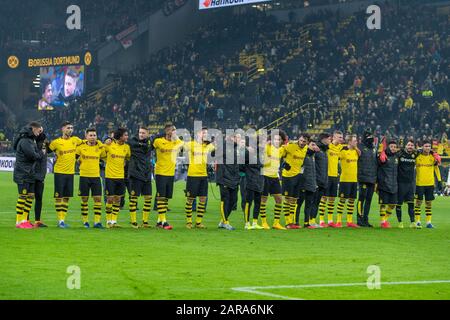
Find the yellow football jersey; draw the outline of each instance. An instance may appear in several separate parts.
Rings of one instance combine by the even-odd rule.
[[[343,145],[341,144],[335,145],[331,142],[327,151],[328,161],[328,176],[333,177],[338,177],[339,173],[338,174],[339,155],[343,147]]]
[[[54,167],[54,173],[65,174],[75,174],[76,147],[82,144],[82,140],[77,137],[71,137],[67,139],[61,137],[54,140],[50,143],[49,148],[55,153],[56,157]]]
[[[86,142],[76,148],[76,154],[79,155],[80,173],[80,177],[100,177],[100,159],[106,157],[106,153],[105,148],[100,142],[93,146],[88,145]]]
[[[172,141],[167,140],[164,137],[155,139],[153,145],[156,150],[156,154],[155,175],[174,176],[175,174],[176,159],[179,151],[182,146],[183,146],[184,142],[179,139]]]
[[[434,186],[435,182],[434,173],[440,182],[441,181],[441,177],[440,173],[439,168],[435,163],[434,157],[430,153],[429,155],[419,154],[416,159],[416,186]]]
[[[105,177],[111,179],[125,179],[124,173],[125,161],[130,159],[131,152],[128,144],[123,144],[121,145],[114,141],[109,145],[104,145],[107,157],[105,173]]]
[[[307,146],[301,148],[296,141],[295,143],[290,143],[282,147],[282,157],[284,157],[286,163],[290,165],[290,170],[282,169],[282,177],[293,177],[301,173],[301,167],[303,166],[303,162],[306,155],[307,150]]]
[[[341,161],[341,168],[342,170],[340,178],[340,182],[357,182],[358,162],[359,156],[357,150],[344,149],[339,153],[339,157]]]
[[[188,155],[189,163],[187,175],[191,177],[207,177],[207,158],[209,153],[215,149],[211,143],[207,145],[203,143],[199,143],[196,141],[192,141],[185,144],[184,147]]]
[[[279,176],[280,161],[281,157],[282,156],[284,151],[284,147],[282,146],[278,148],[277,148],[271,144],[267,144],[265,150],[263,162],[263,175],[272,178],[278,178]]]

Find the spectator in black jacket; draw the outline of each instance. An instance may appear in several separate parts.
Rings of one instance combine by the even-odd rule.
[[[31,122],[30,124],[21,130],[14,143],[14,149],[16,152],[16,160],[14,168],[13,180],[18,186],[18,200],[16,206],[16,228],[27,229],[33,228],[33,225],[28,221],[31,208],[35,193],[34,191],[35,185],[35,169],[37,161],[41,160],[46,150],[39,150],[36,143],[36,137],[42,133],[42,126],[36,122]]]
[[[374,144],[374,136],[372,132],[367,130],[363,133],[362,144],[360,148],[361,153],[358,160],[358,171],[359,195],[357,209],[357,224],[361,227],[373,227],[369,222],[369,213],[371,206],[371,204],[377,178],[377,169],[378,165],[377,158],[377,150]]]
[[[390,228],[390,225],[388,221],[389,216],[391,215],[397,204],[398,184],[397,180],[398,172],[398,167],[397,144],[395,141],[390,141],[387,150],[383,150],[380,154],[379,159],[379,163],[377,175],[378,189],[380,205],[381,228]]]

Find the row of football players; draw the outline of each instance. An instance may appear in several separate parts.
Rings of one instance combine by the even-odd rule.
[[[308,228],[331,227],[342,227],[342,216],[347,205],[347,227],[370,227],[368,217],[373,194],[377,184],[380,201],[381,227],[389,228],[388,218],[395,208],[401,223],[401,204],[407,203],[412,226],[420,228],[420,211],[424,197],[427,227],[431,228],[431,203],[433,199],[434,173],[441,180],[437,166],[440,161],[439,156],[431,151],[431,144],[427,141],[420,152],[414,150],[414,143],[410,141],[403,150],[399,151],[396,141],[390,141],[388,148],[377,151],[371,132],[365,132],[359,147],[356,136],[348,135],[344,144],[342,132],[336,131],[333,135],[321,134],[316,141],[306,134],[301,134],[297,140],[288,142],[285,134],[280,130],[267,141],[259,141],[259,148],[263,148],[263,156],[255,149],[245,145],[245,141],[237,134],[232,137],[232,147],[224,148],[223,159],[216,166],[216,179],[221,195],[219,228],[233,230],[228,218],[236,205],[239,185],[241,189],[246,229],[270,229],[266,211],[268,196],[272,195],[275,201],[274,216],[272,227],[279,230],[300,228],[299,213],[304,202],[304,226]],[[111,137],[102,143],[98,140],[95,128],[86,129],[85,140],[72,136],[74,126],[68,122],[61,124],[62,136],[48,143],[41,124],[33,122],[21,131],[15,142],[16,160],[14,179],[18,186],[19,194],[16,207],[16,226],[20,228],[43,227],[40,217],[46,168],[47,153],[54,152],[56,157],[54,168],[54,189],[55,207],[59,227],[67,228],[65,221],[70,199],[73,195],[75,162],[79,161],[80,171],[79,192],[83,225],[88,228],[88,200],[91,195],[94,201],[94,228],[102,228],[102,185],[100,177],[100,160],[106,160],[105,180],[106,202],[106,227],[111,228],[120,227],[117,223],[121,199],[126,192],[124,163],[128,162],[128,174],[130,198],[129,206],[131,225],[137,229],[137,203],[140,196],[144,199],[142,214],[142,227],[148,227],[152,196],[152,150],[156,153],[155,175],[158,218],[156,226],[168,230],[172,229],[166,218],[168,202],[172,197],[177,153],[183,148],[189,159],[185,195],[186,228],[205,228],[203,221],[208,193],[208,155],[215,152],[215,144],[209,142],[207,128],[197,131],[193,141],[184,142],[177,136],[175,126],[167,124],[162,135],[151,137],[147,128],[141,127],[137,135],[129,139],[127,129],[118,128]],[[35,197],[35,225],[29,223],[29,215]],[[197,198],[197,215],[194,223],[192,209]],[[338,195],[337,220],[333,221],[335,202]],[[357,224],[353,223],[353,215],[357,199]],[[283,211],[285,219],[285,226],[280,225],[280,217]],[[250,212],[253,204],[253,220],[250,224]],[[325,223],[325,210],[329,220]],[[236,160],[227,163],[227,158]],[[238,158],[245,159],[240,164]],[[414,205],[414,192],[417,198]],[[316,223],[318,213],[320,220]]]

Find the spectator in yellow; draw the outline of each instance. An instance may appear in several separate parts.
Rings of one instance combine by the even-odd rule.
[[[445,110],[450,111],[450,107],[449,104],[446,99],[443,99],[438,105],[439,110]]]
[[[410,97],[412,96],[408,96],[405,100],[404,105],[405,109],[407,109],[407,110],[412,108],[414,103],[414,100]]]

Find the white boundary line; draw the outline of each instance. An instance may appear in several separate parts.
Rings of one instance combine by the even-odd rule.
[[[367,286],[367,283],[346,283],[324,284],[317,284],[295,285],[264,286],[244,287],[239,287],[231,288],[231,290],[261,295],[284,299],[289,300],[305,300],[301,298],[285,296],[262,291],[263,290],[273,289],[294,288],[312,288],[335,287],[340,287],[363,286]],[[412,285],[435,284],[450,283],[450,280],[426,280],[422,281],[412,281],[390,282],[383,282],[379,285]]]

